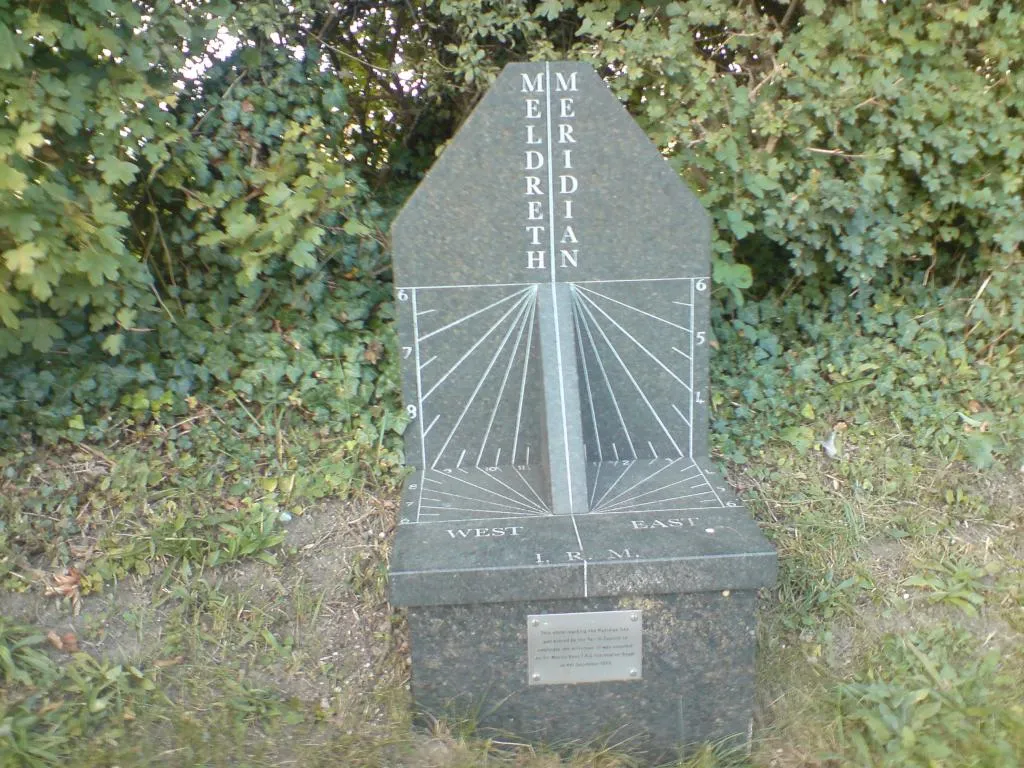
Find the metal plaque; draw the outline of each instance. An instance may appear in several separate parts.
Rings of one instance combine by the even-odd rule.
[[[530,615],[528,619],[528,672],[530,685],[567,684],[642,679],[642,611],[636,610]]]

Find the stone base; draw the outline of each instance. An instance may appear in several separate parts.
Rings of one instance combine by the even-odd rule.
[[[481,735],[503,734],[518,739],[560,747],[588,744],[614,746],[655,763],[685,755],[686,747],[708,741],[744,743],[750,739],[754,693],[754,676],[756,591],[752,590],[457,605],[410,606],[408,612],[412,645],[412,683],[415,706],[421,718],[469,721]],[[643,615],[643,679],[630,681],[542,685],[528,684],[527,617],[532,614],[585,612],[640,609]]]

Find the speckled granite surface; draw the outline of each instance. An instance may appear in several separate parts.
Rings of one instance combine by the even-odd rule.
[[[755,591],[689,594],[409,608],[409,619],[413,640],[413,694],[420,717],[468,718],[477,724],[478,733],[503,733],[521,739],[561,745],[592,741],[623,742],[625,749],[654,763],[677,756],[686,745],[731,738],[748,739],[754,690]],[[614,610],[639,609],[643,612],[643,680],[531,686],[527,678],[527,615]]]

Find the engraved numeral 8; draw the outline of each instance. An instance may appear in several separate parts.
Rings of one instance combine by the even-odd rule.
[[[414,404],[409,404],[406,408],[408,415],[410,419],[415,419],[417,416],[417,408]]]

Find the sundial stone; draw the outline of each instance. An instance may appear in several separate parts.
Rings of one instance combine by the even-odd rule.
[[[405,407],[410,420],[405,436],[407,462],[415,468],[405,484],[390,571],[391,602],[410,609],[415,706],[432,717],[473,714],[479,725],[548,741],[587,740],[621,727],[635,748],[657,758],[687,744],[748,735],[752,704],[755,590],[775,581],[776,553],[707,459],[709,224],[706,212],[591,68],[576,62],[509,64],[430,171],[394,223],[392,235]]]

